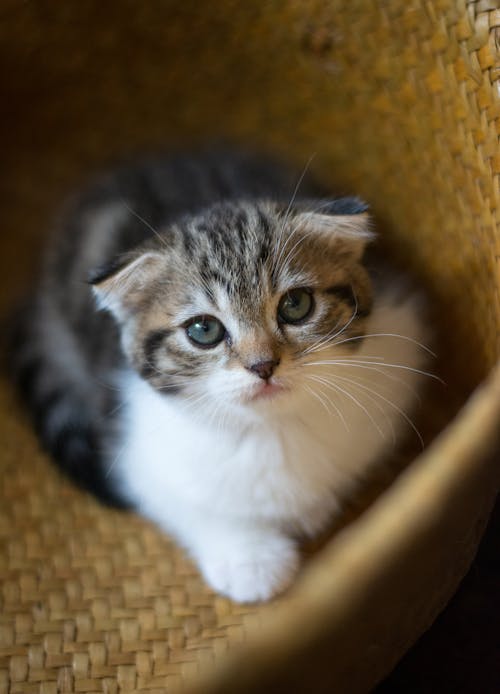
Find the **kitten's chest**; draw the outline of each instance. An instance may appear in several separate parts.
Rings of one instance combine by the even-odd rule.
[[[210,422],[187,416],[186,411],[135,382],[123,424],[122,452],[116,468],[120,480],[135,502],[142,508],[154,501],[155,505],[168,504],[169,497],[181,498],[197,507],[243,516],[259,516],[281,520],[303,520],[305,509],[313,508],[319,499],[329,495],[335,466],[328,440],[308,428],[306,424],[290,421],[231,426],[216,421]]]

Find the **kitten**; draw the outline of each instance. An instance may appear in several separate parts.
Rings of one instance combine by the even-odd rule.
[[[427,354],[420,342],[427,336],[417,299],[388,274],[369,274],[363,253],[373,237],[366,206],[357,198],[288,200],[294,187],[288,171],[245,154],[210,154],[152,160],[109,174],[73,203],[47,253],[39,286],[19,323],[15,347],[19,386],[33,413],[39,435],[62,469],[105,502],[134,508],[175,536],[195,558],[208,584],[236,601],[262,601],[285,589],[298,568],[297,536],[311,536],[323,529],[367,473],[407,429]]]

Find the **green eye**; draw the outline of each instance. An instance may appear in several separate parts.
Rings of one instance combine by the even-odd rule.
[[[281,299],[278,306],[278,318],[282,323],[295,324],[301,323],[312,313],[314,306],[314,301],[311,292],[302,288],[289,290]]]
[[[212,347],[220,343],[224,338],[226,334],[226,330],[223,324],[217,318],[210,316],[197,316],[190,321],[185,327],[186,333],[189,339],[198,346],[205,347]]]

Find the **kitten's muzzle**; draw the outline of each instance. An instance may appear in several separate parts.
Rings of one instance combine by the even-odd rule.
[[[279,364],[281,359],[277,359],[273,360],[260,361],[255,363],[245,368],[254,373],[264,380],[268,380],[273,375],[274,371]]]

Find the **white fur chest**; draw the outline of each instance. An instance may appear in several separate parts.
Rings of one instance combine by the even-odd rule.
[[[330,417],[315,408],[306,419],[295,417],[225,424],[202,420],[158,393],[134,375],[126,374],[126,390],[128,403],[123,421],[124,436],[113,467],[114,475],[141,512],[167,527],[177,522],[170,518],[179,504],[185,503],[202,511],[252,520],[261,519],[311,532],[323,523],[335,504],[334,488],[342,482],[342,473],[335,464],[334,446],[335,430]]]

